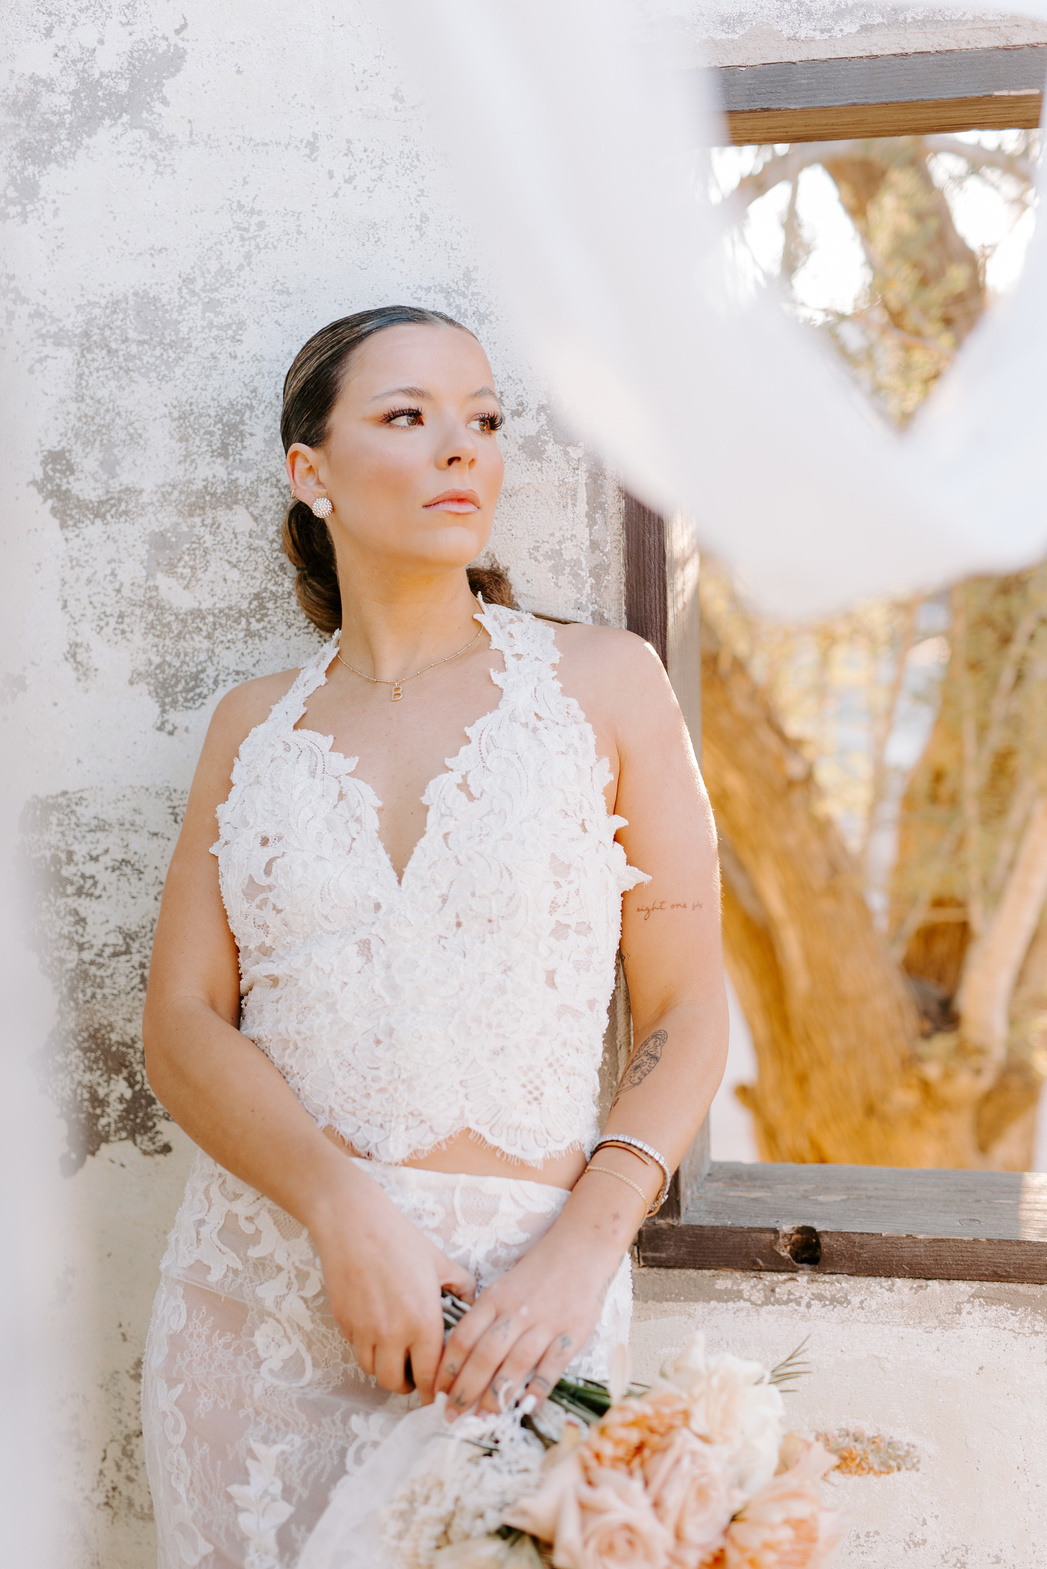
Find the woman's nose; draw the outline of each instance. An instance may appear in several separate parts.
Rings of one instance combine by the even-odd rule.
[[[449,444],[445,451],[443,458],[443,465],[449,468],[456,465],[471,466],[475,463],[477,455],[476,444],[466,435]]]

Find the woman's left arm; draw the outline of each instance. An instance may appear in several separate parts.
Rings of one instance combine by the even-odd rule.
[[[619,766],[616,810],[629,824],[617,835],[632,865],[650,875],[624,899],[622,944],[635,1042],[606,1123],[603,1136],[628,1135],[656,1148],[675,1169],[705,1117],[725,1067],[728,1025],[721,942],[719,876],[713,818],[684,723],[661,662],[649,646],[623,633],[604,642],[599,690],[589,700],[614,718]],[[522,1388],[544,1397],[589,1337],[617,1269],[662,1181],[661,1170],[626,1150],[607,1146],[579,1179],[558,1220],[515,1266],[484,1292],[448,1340],[435,1389],[447,1391],[450,1408],[465,1411],[478,1400],[490,1409]]]

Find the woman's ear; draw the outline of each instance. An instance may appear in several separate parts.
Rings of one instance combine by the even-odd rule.
[[[309,504],[319,495],[327,491],[319,470],[321,454],[315,450],[300,443],[294,443],[288,450],[286,458],[286,471],[291,488],[297,497]]]

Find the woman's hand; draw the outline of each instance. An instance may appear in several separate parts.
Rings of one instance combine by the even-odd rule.
[[[352,1172],[350,1189],[330,1198],[308,1226],[319,1254],[334,1315],[364,1373],[375,1375],[382,1389],[403,1394],[416,1387],[425,1403],[431,1403],[443,1346],[444,1328],[440,1301],[442,1287],[471,1303],[476,1292],[474,1278],[437,1248],[364,1172]]]
[[[570,1228],[556,1225],[507,1272],[484,1291],[447,1340],[434,1389],[448,1393],[448,1415],[464,1412],[478,1404],[480,1409],[496,1411],[525,1393],[539,1400],[546,1398],[572,1359],[581,1351],[597,1323],[608,1291],[622,1260],[625,1246],[603,1241],[582,1243]]]

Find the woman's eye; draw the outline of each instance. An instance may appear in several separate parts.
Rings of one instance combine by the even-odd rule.
[[[471,423],[477,425],[485,434],[494,434],[501,428],[504,422],[503,416],[499,413],[486,413],[475,416]]]
[[[400,428],[409,428],[422,423],[422,410],[415,408],[410,408],[390,412],[384,418],[385,424],[396,425]]]

